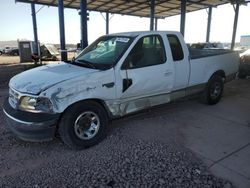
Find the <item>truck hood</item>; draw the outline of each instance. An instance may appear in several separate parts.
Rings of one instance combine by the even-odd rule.
[[[21,73],[13,77],[10,81],[9,86],[14,89],[22,93],[35,94],[35,95],[57,84],[70,79],[80,76],[88,74],[99,71],[99,70],[87,68],[61,62],[60,63],[47,65],[32,69]]]

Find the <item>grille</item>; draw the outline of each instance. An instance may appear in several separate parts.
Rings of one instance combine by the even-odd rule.
[[[16,109],[18,104],[19,98],[19,94],[17,92],[10,88],[9,91],[9,102],[12,107]]]

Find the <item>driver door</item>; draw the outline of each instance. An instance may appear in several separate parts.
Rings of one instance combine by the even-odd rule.
[[[139,39],[127,56],[117,76],[120,77],[120,84],[116,84],[122,87],[117,87],[117,96],[119,100],[120,98],[122,104],[121,107],[125,114],[142,109],[147,107],[156,105],[168,102],[170,99],[168,95],[171,91],[173,86],[174,73],[174,69],[172,63],[167,61],[165,45],[161,35],[149,35],[143,37]]]

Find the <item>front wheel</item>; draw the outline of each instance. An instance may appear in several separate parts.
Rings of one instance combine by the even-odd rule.
[[[208,104],[212,105],[217,104],[220,100],[222,96],[224,87],[224,83],[222,77],[217,75],[213,75],[215,76],[212,76],[207,84],[207,85],[203,94],[203,101]]]
[[[108,120],[107,114],[103,107],[97,103],[92,101],[84,101],[86,102],[81,102],[74,105],[68,108],[63,115],[60,122],[59,127],[59,133],[61,138],[64,143],[72,148],[77,149],[83,149],[94,145],[98,143],[105,137]]]

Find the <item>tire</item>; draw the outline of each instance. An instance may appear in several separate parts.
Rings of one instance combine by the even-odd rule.
[[[203,94],[203,102],[207,104],[212,105],[217,104],[220,100],[222,96],[224,88],[224,83],[222,77],[218,75],[213,75],[208,82]]]
[[[108,117],[106,112],[104,108],[99,104],[93,101],[86,101],[84,102],[76,103],[76,104],[68,108],[64,113],[60,121],[58,131],[61,138],[64,143],[70,147],[74,149],[82,149],[90,147],[98,143],[106,137],[106,131],[108,123]]]
[[[244,79],[248,76],[247,75],[243,73],[239,73],[238,76],[238,78],[243,79]]]

